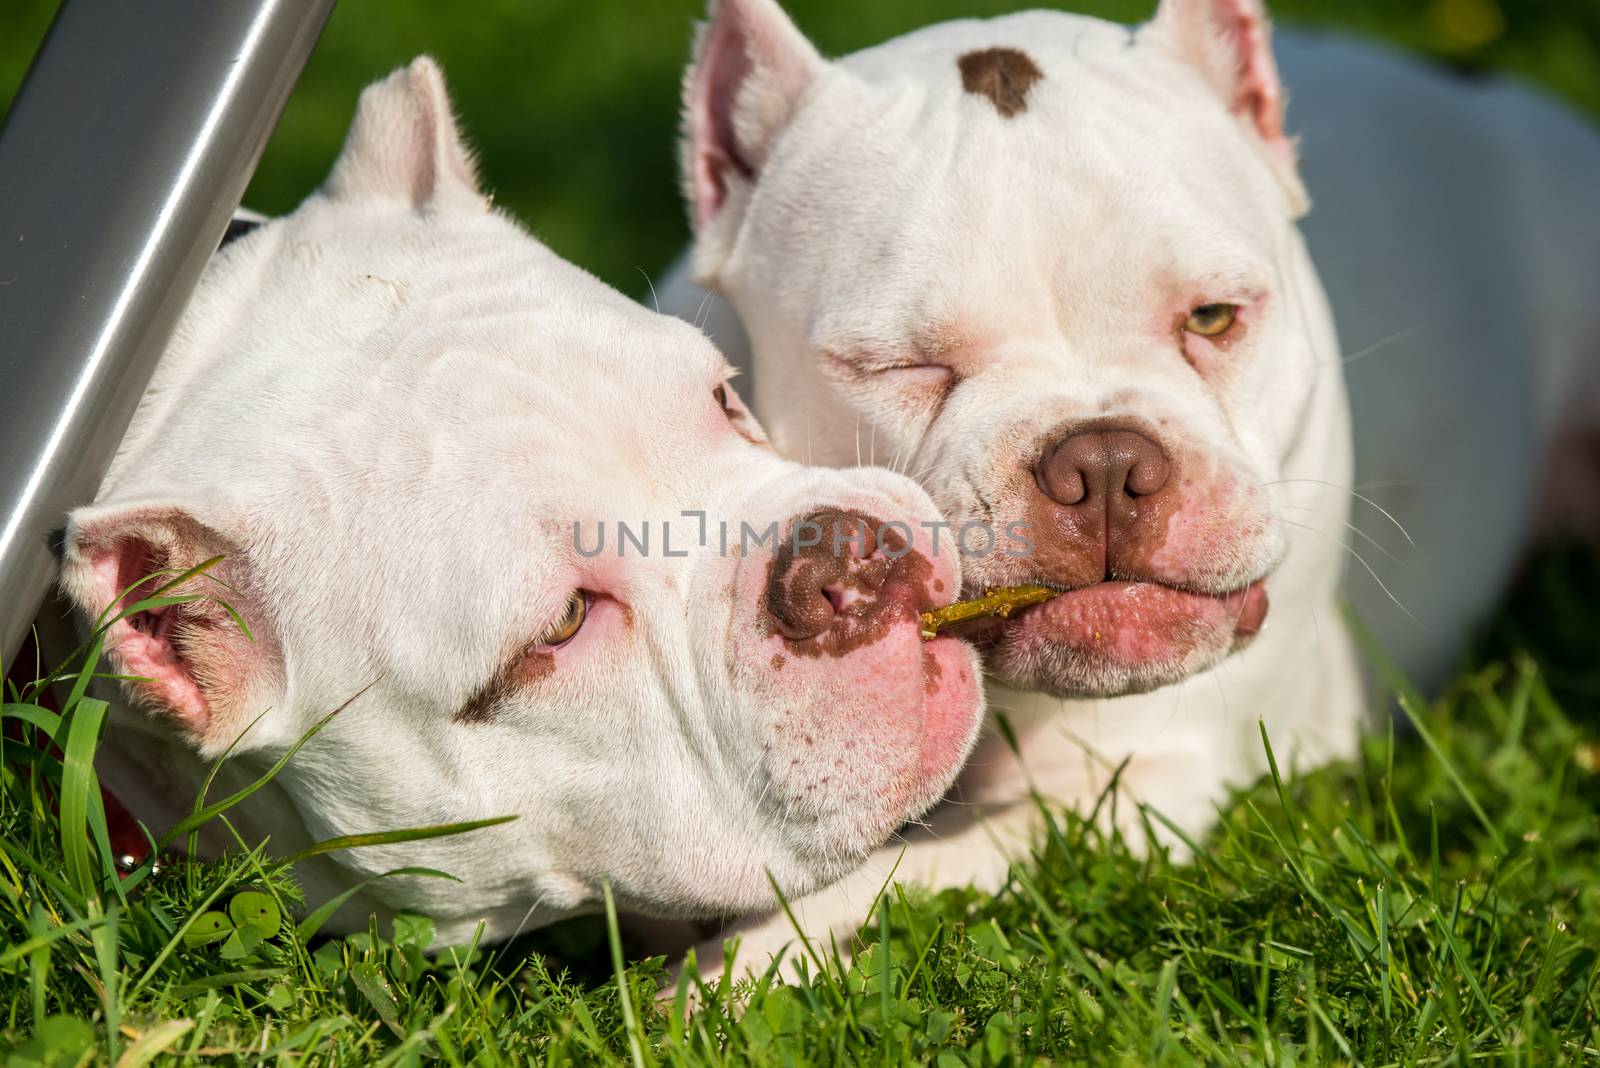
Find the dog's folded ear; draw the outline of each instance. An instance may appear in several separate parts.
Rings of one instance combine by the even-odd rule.
[[[1284,132],[1285,99],[1270,44],[1270,21],[1260,0],[1161,0],[1157,13],[1144,32],[1200,70],[1237,117],[1247,124],[1264,148],[1268,161],[1289,197],[1292,215],[1299,218],[1309,207],[1309,199],[1297,172],[1295,144]]]
[[[680,155],[684,192],[697,242],[695,257],[697,275],[709,273],[731,244],[755,180],[776,138],[794,114],[799,101],[827,64],[774,0],[712,0],[707,21],[700,27],[693,60],[683,82],[683,119]]]
[[[68,520],[62,564],[62,586],[91,622],[111,619],[180,576],[216,556],[224,559],[202,575],[166,592],[160,599],[199,594],[200,600],[149,607],[111,625],[103,637],[106,655],[117,674],[140,677],[123,685],[130,698],[207,755],[217,754],[281,695],[281,664],[269,620],[262,619],[247,557],[237,540],[198,518],[194,510],[165,500],[91,505],[74,511]],[[230,607],[248,623],[249,634],[238,625]]]
[[[473,160],[456,127],[442,73],[431,57],[423,56],[363,90],[347,139],[325,187],[326,194],[339,199],[379,198],[404,201],[419,210],[437,206],[462,205],[482,210],[484,202],[477,186]]]

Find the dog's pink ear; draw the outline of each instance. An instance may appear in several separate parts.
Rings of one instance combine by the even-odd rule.
[[[684,111],[681,151],[682,179],[692,225],[701,243],[730,240],[751,188],[776,138],[793,115],[801,97],[827,64],[774,0],[711,0],[707,22],[700,27],[694,57],[683,84]]]
[[[217,599],[149,608],[113,624],[105,633],[105,652],[116,673],[142,678],[124,685],[134,702],[173,727],[205,754],[219,751],[281,692],[281,665],[267,619],[261,619],[247,558],[234,542],[179,505],[164,502],[92,505],[75,511],[68,522],[62,568],[62,585],[93,625],[148,597],[179,574],[219,555],[225,559],[206,574],[164,595],[203,594],[226,602],[244,617],[252,632],[247,636]]]
[[[325,188],[332,197],[354,199],[369,197],[403,200],[419,209],[441,204],[459,203],[481,208],[484,202],[478,192],[473,161],[457,130],[442,73],[431,57],[423,56],[363,90],[344,146]]]
[[[1284,130],[1285,99],[1270,45],[1271,27],[1262,0],[1162,0],[1149,31],[1201,71],[1221,95],[1231,111],[1250,127],[1265,149],[1269,161],[1288,193],[1293,214],[1298,217],[1309,208],[1309,200],[1297,171],[1295,146]]]

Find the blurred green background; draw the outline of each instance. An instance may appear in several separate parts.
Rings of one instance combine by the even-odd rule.
[[[558,252],[631,293],[644,290],[640,269],[656,273],[673,257],[688,236],[676,190],[674,145],[679,77],[703,0],[466,0],[344,0],[338,6],[270,146],[246,203],[267,213],[288,210],[321,181],[337,151],[360,87],[424,51],[434,54],[444,66],[464,129],[480,151],[483,180],[497,198]],[[1338,28],[1389,40],[1467,69],[1506,69],[1541,81],[1600,118],[1600,0],[1278,0],[1270,5],[1281,22]],[[842,54],[936,20],[1040,6],[1008,0],[788,0],[786,6],[825,54]],[[46,0],[0,0],[0,108],[7,107],[57,4]],[[1148,18],[1155,0],[1073,0],[1069,9],[1130,22]]]

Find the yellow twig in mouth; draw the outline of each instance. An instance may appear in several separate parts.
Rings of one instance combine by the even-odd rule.
[[[989,588],[983,596],[921,613],[921,634],[923,641],[932,640],[942,630],[954,625],[980,619],[997,617],[1004,619],[1019,609],[1043,603],[1059,595],[1061,590],[1037,584]]]

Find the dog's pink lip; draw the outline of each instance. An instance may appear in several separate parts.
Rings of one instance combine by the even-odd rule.
[[[1234,622],[1234,634],[1236,639],[1248,638],[1258,633],[1264,626],[1270,605],[1264,582],[1258,580],[1241,589],[1224,595],[1223,600],[1226,606],[1236,611]]]
[[[1005,620],[984,620],[958,629],[955,634],[983,648],[1023,631],[1036,629],[1040,615],[1049,616],[1085,601],[1122,595],[1152,594],[1177,606],[1188,600],[1198,616],[1215,603],[1231,618],[1234,640],[1242,643],[1257,634],[1264,626],[1270,604],[1263,580],[1257,580],[1221,594],[1205,593],[1151,580],[1116,580],[1112,579],[1066,590],[1052,600],[1020,610]]]

